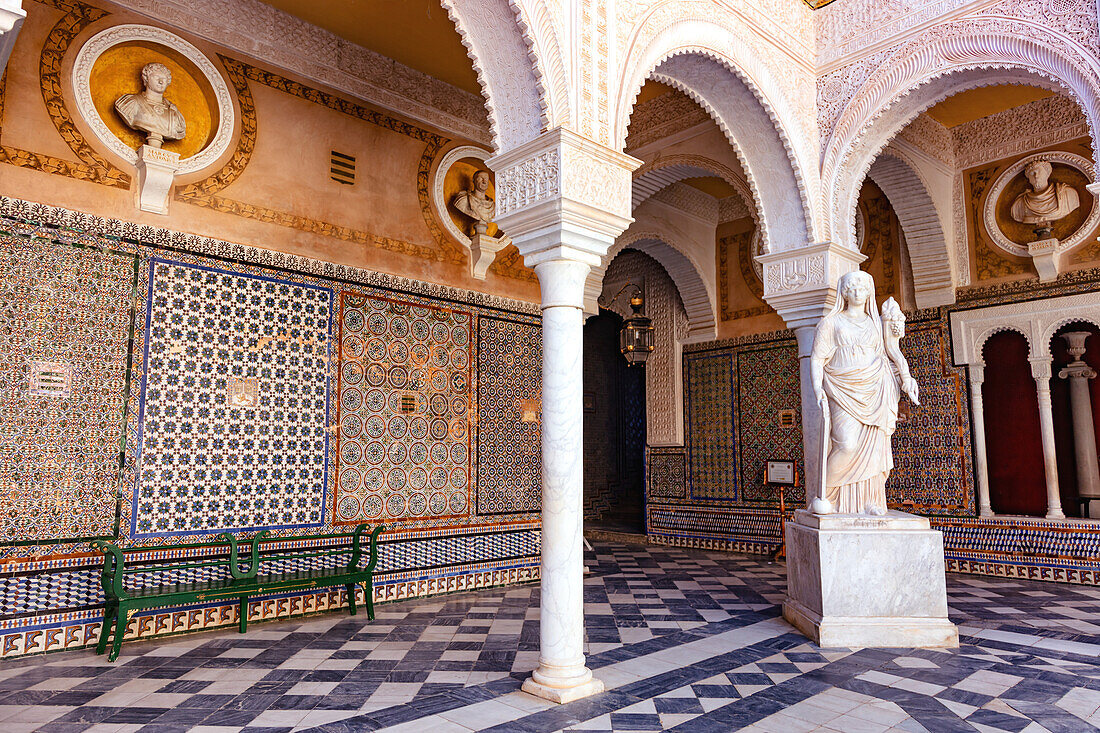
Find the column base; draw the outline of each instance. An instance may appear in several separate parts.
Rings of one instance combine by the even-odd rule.
[[[596,678],[591,678],[587,681],[578,685],[563,688],[553,687],[537,682],[532,678],[527,678],[522,685],[522,690],[527,693],[559,704],[567,703],[604,692],[604,683]]]

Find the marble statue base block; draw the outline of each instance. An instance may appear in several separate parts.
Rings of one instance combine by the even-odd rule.
[[[821,647],[958,647],[958,630],[948,617],[942,533],[931,529],[927,518],[891,511],[882,517],[846,514],[816,515],[800,509],[785,526],[788,590],[782,613],[785,619]]]

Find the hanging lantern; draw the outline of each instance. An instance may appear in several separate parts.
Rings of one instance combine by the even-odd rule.
[[[635,291],[629,300],[634,314],[625,320],[620,332],[620,349],[629,366],[644,366],[647,359],[655,347],[655,330],[651,318],[642,315],[641,311],[644,305],[644,300],[641,289],[635,286]]]

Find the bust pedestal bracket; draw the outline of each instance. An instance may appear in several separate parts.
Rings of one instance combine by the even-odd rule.
[[[180,159],[177,153],[143,144],[139,151],[137,165],[139,177],[138,203],[140,210],[163,215],[168,215],[168,200],[174,180],[175,173],[180,169]]]

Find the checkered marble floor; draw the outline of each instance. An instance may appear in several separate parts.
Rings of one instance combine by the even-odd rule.
[[[606,693],[559,707],[519,692],[520,683],[538,662],[538,588],[525,586],[383,605],[375,622],[339,614],[254,625],[246,635],[220,632],[125,644],[119,662],[109,665],[89,649],[9,662],[0,667],[0,731],[374,731],[456,733],[478,730],[511,733],[656,730],[773,733],[833,732],[846,733],[985,731],[1076,733],[1100,729],[1100,589],[953,574],[948,581],[952,617],[960,626],[962,646],[955,651],[822,649],[806,641],[778,617],[785,583],[784,567],[763,558],[599,542],[586,559],[591,571],[585,582],[588,660],[607,688]]]

